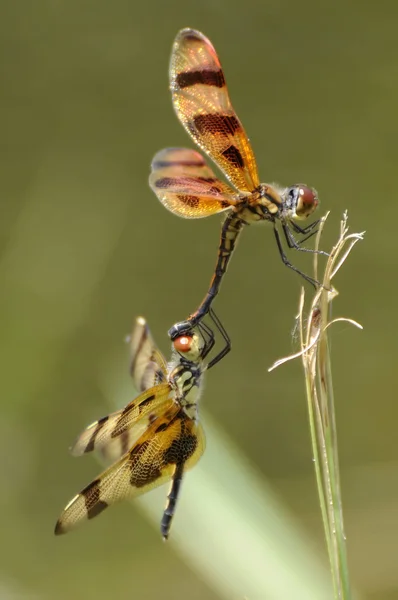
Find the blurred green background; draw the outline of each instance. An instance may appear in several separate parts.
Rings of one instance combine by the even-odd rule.
[[[184,519],[189,491],[195,489],[195,470],[186,479],[170,543],[161,543],[159,524],[166,492],[162,489],[152,523],[136,505],[121,504],[75,533],[56,539],[53,526],[64,504],[99,472],[99,465],[89,458],[76,460],[67,455],[69,445],[84,426],[109,411],[110,402],[121,406],[134,396],[127,374],[128,353],[123,341],[136,315],[144,314],[161,349],[168,355],[167,328],[193,311],[204,294],[215,261],[221,218],[185,222],[164,210],[146,183],[152,154],[166,146],[193,146],[173,113],[168,86],[168,61],[173,38],[186,25],[202,30],[213,41],[221,58],[234,104],[250,136],[263,180],[291,184],[301,180],[319,189],[321,212],[332,211],[322,242],[327,249],[337,237],[341,213],[348,208],[353,231],[367,230],[366,241],[357,247],[335,282],[341,294],[334,304],[334,316],[347,315],[363,323],[363,333],[341,323],[333,329],[333,363],[345,515],[352,580],[361,599],[398,600],[398,473],[396,378],[397,271],[396,196],[398,99],[397,4],[394,0],[317,2],[313,0],[225,1],[43,0],[0,3],[0,203],[0,308],[1,388],[0,451],[2,468],[0,570],[0,598],[69,599],[244,599],[245,586],[225,594],[195,560],[195,523]],[[202,405],[216,426],[208,428],[209,446],[225,438],[225,459],[236,456],[222,472],[231,485],[227,498],[245,488],[250,499],[251,490],[233,467],[241,459],[265,491],[270,486],[283,513],[291,517],[300,532],[302,546],[318,558],[309,569],[309,583],[321,573],[327,587],[329,582],[310,446],[301,364],[293,362],[268,375],[267,367],[294,348],[291,336],[302,281],[281,264],[270,227],[245,230],[215,306],[233,341],[233,352],[209,374]],[[205,555],[217,537],[221,557],[233,544],[265,579],[268,561],[241,537],[226,538],[216,524],[201,541]],[[299,593],[263,592],[259,583],[258,593],[247,593],[248,600],[298,599]],[[192,501],[199,522],[209,490],[199,488]],[[289,527],[278,548],[268,548],[276,561],[284,562],[283,548],[289,545]],[[253,508],[241,502],[236,524],[243,528]],[[220,576],[231,581],[242,565],[239,560]],[[293,254],[294,262],[309,272],[310,257]],[[198,467],[200,474],[213,467],[207,453]],[[184,537],[194,549],[189,562],[185,554]],[[267,527],[259,533],[267,543]]]

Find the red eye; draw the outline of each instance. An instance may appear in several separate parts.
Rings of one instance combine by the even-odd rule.
[[[299,194],[303,205],[307,207],[312,206],[313,206],[314,209],[318,204],[318,200],[316,191],[304,185],[300,185]]]
[[[177,352],[182,352],[182,353],[190,351],[192,346],[193,338],[192,336],[184,335],[183,336],[177,337],[173,342],[174,347]]]
[[[316,190],[313,189],[303,184],[299,184],[295,186],[296,190],[298,189],[297,202],[295,209],[295,213],[294,217],[301,219],[303,219],[307,217],[314,212],[319,203]]]

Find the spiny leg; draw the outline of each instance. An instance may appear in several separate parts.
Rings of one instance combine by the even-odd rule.
[[[312,237],[316,234],[318,230],[311,231],[307,236],[299,240],[296,240],[286,225],[287,233],[285,231],[285,236],[288,242],[289,248],[299,249],[298,250],[311,252],[316,253],[323,253],[320,251],[306,248],[302,248],[302,244]]]
[[[329,254],[321,250],[317,250],[309,248],[305,248],[300,245],[306,241],[316,233],[316,231],[312,231],[308,236],[298,242],[294,237],[287,224],[282,222],[282,226],[287,243],[289,248],[293,248],[300,251],[313,253],[314,254],[319,254],[329,256]]]
[[[278,247],[279,252],[282,260],[284,264],[299,274],[307,281],[316,288],[320,286],[320,282],[317,281],[304,273],[296,267],[291,263],[289,261],[284,253],[278,230],[277,229],[274,223],[274,233]],[[302,248],[298,248],[302,250]]]
[[[313,236],[318,232],[318,229],[312,228],[312,226],[309,230],[308,228],[303,229],[298,226],[292,221],[289,223],[289,227],[292,227],[296,233],[298,233],[301,235],[309,234],[303,238],[299,240],[295,240],[298,246],[300,246]],[[316,224],[320,221],[316,221],[315,224]]]
[[[202,322],[197,325],[199,331],[202,336],[205,345],[201,354],[201,358],[203,359],[207,356],[214,346],[215,342],[215,338],[213,330],[209,326]]]
[[[319,224],[321,220],[322,219],[318,219],[310,224],[306,227],[305,228],[301,228],[297,223],[292,220],[290,222],[291,227],[298,233],[304,235],[315,229]],[[318,231],[316,230],[313,232],[315,233]]]
[[[218,317],[215,313],[213,309],[209,309],[209,316],[215,325],[217,329],[221,335],[225,343],[225,345],[223,349],[207,364],[207,370],[211,368],[216,364],[230,352],[231,348],[231,341],[229,336],[221,322]]]

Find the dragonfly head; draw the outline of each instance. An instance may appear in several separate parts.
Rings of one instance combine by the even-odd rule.
[[[184,358],[190,361],[197,362],[201,358],[201,354],[204,346],[204,342],[200,336],[194,333],[190,334],[184,334],[176,337],[172,342],[174,350]]]
[[[316,190],[307,186],[304,184],[296,184],[286,190],[285,202],[286,210],[290,217],[297,219],[305,219],[311,215],[318,206],[319,202]]]

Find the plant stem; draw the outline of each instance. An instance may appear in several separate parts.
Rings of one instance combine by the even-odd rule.
[[[298,319],[300,333],[301,349],[299,353],[276,362],[271,369],[293,358],[301,356],[304,368],[311,440],[317,485],[325,536],[333,583],[335,600],[351,600],[352,596],[350,584],[343,516],[338,454],[337,434],[330,353],[329,326],[339,320],[347,321],[360,328],[359,324],[350,319],[340,318],[330,321],[329,317],[332,300],[339,294],[332,286],[331,281],[349,255],[354,245],[363,238],[363,233],[348,234],[347,214],[344,214],[341,224],[340,235],[327,260],[321,286],[316,292],[310,306],[308,319],[304,320],[304,289],[301,293]],[[319,243],[327,216],[321,220],[316,241],[316,249],[320,248]],[[318,254],[314,254],[314,277],[318,281]]]

